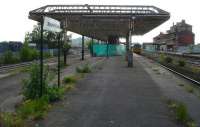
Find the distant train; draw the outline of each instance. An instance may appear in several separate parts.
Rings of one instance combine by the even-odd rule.
[[[141,44],[137,43],[133,45],[132,50],[133,52],[137,54],[141,54],[141,49],[142,51],[141,46]]]

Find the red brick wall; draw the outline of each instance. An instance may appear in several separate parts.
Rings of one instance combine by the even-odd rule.
[[[194,42],[194,38],[193,34],[182,34],[178,36],[178,42],[182,44],[193,44]]]

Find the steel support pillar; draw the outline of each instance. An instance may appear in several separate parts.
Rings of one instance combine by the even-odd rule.
[[[61,33],[59,33],[58,38],[58,80],[57,78],[58,82],[58,87],[60,87],[60,58],[61,44]]]
[[[85,50],[84,43],[84,35],[82,35],[82,53],[81,51],[82,55],[82,59],[80,60],[84,60],[84,48]]]
[[[93,49],[93,45],[94,41],[93,43],[94,39],[92,37],[91,48],[91,55],[93,58],[94,54]]]
[[[107,59],[109,56],[109,42],[107,40]]]
[[[68,40],[67,34],[67,30],[64,29],[63,33],[64,39],[64,43],[62,44],[69,43]],[[66,51],[64,49],[64,55],[63,53],[64,57],[64,65],[67,65],[67,55],[68,55]]]
[[[42,19],[41,24],[41,38],[40,42],[41,40],[40,45],[40,97],[43,96],[43,26],[44,22]]]
[[[132,36],[131,31],[130,29],[128,36],[127,47],[128,51],[127,54],[128,66],[129,67],[133,67],[133,52],[132,54],[130,43],[131,45],[131,34]]]

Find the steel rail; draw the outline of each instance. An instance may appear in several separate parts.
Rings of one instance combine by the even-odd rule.
[[[186,79],[191,82],[195,84],[200,88],[200,82],[183,74],[176,71],[175,70],[168,67],[162,64],[157,62],[160,66],[170,71],[171,72],[172,72],[180,76],[185,79]]]
[[[33,64],[34,63],[38,63],[39,61],[40,60],[35,60],[33,61],[27,62],[11,65],[1,66],[0,69],[0,74],[3,73],[5,73],[16,69],[17,68],[27,67]],[[44,60],[45,65],[47,63],[49,63],[56,62],[57,60],[57,58],[52,58]],[[67,57],[72,58],[73,58],[73,59],[77,57],[75,56],[80,56],[80,54],[76,54],[74,55],[70,55]]]

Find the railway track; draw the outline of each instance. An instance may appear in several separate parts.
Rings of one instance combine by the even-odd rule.
[[[170,52],[155,52],[157,55],[164,54],[172,57],[176,59],[179,58],[184,59],[186,63],[188,63],[190,65],[200,67],[200,54],[185,54]]]
[[[200,88],[200,81],[198,81],[192,78],[191,77],[181,73],[177,71],[162,64],[151,58],[153,60],[157,63],[164,68],[177,75],[178,75],[183,78],[195,84]],[[191,62],[189,63],[196,66],[200,66],[200,61],[198,58],[198,62],[194,61],[196,62],[187,60],[187,63]],[[149,57],[148,59],[150,59]]]
[[[159,63],[159,65],[173,73],[180,76],[185,79],[195,84],[200,88],[200,82],[183,74],[176,71],[175,70],[168,67]]]
[[[39,63],[39,60],[34,60],[34,61],[19,63],[20,64],[15,64],[3,66],[0,67],[0,74],[8,73],[9,72],[14,70],[18,68],[21,68],[30,66],[34,63]],[[53,58],[46,59],[44,60],[44,64],[50,63],[54,63],[57,62],[57,57]],[[77,54],[73,55],[69,55],[68,58],[69,60],[69,58],[74,59],[80,59],[77,57],[81,57],[81,54]]]

